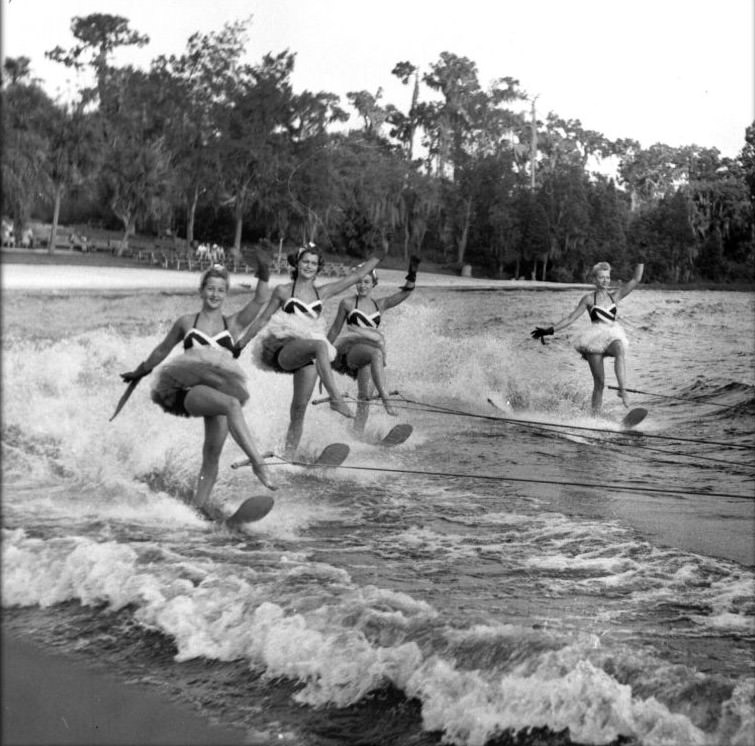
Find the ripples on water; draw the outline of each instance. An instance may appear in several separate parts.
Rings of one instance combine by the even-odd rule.
[[[409,442],[389,451],[353,439],[346,421],[317,405],[308,412],[303,447],[311,457],[333,440],[350,443],[349,468],[325,473],[280,465],[275,510],[245,533],[232,535],[202,520],[187,504],[199,463],[201,423],[166,416],[150,403],[145,381],[113,424],[107,421],[123,389],[117,374],[143,359],[177,316],[195,306],[190,295],[26,296],[3,309],[3,602],[7,626],[101,662],[130,680],[141,680],[192,701],[209,716],[246,729],[249,743],[336,744],[510,743],[505,734],[520,733],[518,743],[751,744],[755,738],[753,703],[753,416],[755,409],[752,296],[741,293],[636,291],[620,308],[630,340],[629,386],[654,395],[633,395],[650,413],[635,437],[615,432],[623,412],[614,392],[607,390],[605,419],[588,417],[591,383],[587,367],[570,346],[586,318],[542,347],[527,337],[532,326],[561,318],[576,304],[580,292],[456,292],[424,290],[385,317],[390,387],[401,392],[400,419],[415,425]],[[253,394],[246,411],[261,446],[281,451],[291,379],[249,369]],[[259,486],[249,472],[227,468],[240,453],[229,440],[215,496],[230,510]],[[396,422],[375,407],[367,431],[376,439]]]

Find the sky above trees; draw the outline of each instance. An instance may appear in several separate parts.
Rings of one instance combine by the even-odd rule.
[[[607,3],[603,0],[535,0],[528,2],[473,0],[384,0],[376,5],[344,0],[111,0],[2,0],[3,55],[30,57],[34,74],[52,96],[63,95],[90,81],[76,79],[70,71],[44,58],[44,52],[58,46],[71,46],[70,18],[100,11],[128,17],[133,29],[150,36],[150,44],[142,49],[125,50],[114,59],[117,64],[131,63],[144,67],[159,54],[180,54],[192,32],[218,30],[226,22],[253,16],[247,49],[250,63],[258,61],[263,54],[287,49],[297,54],[293,82],[297,90],[330,91],[345,99],[347,91],[383,89],[383,101],[406,108],[410,92],[390,74],[395,63],[405,60],[425,69],[445,50],[476,62],[483,85],[503,76],[513,76],[536,101],[539,118],[552,111],[612,138],[632,137],[646,147],[661,142],[674,146],[692,144],[718,148],[724,156],[735,156],[743,146],[745,129],[755,116],[754,28],[755,14],[752,0],[726,0],[714,5],[707,0],[635,0],[631,3]]]

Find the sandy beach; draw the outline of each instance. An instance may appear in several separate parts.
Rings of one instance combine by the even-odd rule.
[[[145,268],[121,268],[88,266],[15,264],[4,264],[0,284],[1,290],[44,291],[150,290],[191,291],[197,288],[199,273]],[[589,288],[593,285],[555,283],[524,280],[498,280],[458,277],[450,275],[426,273],[419,271],[417,287],[447,287],[457,289],[493,289],[508,290]],[[401,285],[404,280],[404,271],[379,269],[380,283],[386,286]],[[253,275],[235,274],[231,276],[232,286],[256,282]],[[288,275],[272,275],[271,284],[275,285],[289,281]],[[327,282],[329,278],[323,278],[321,282]]]
[[[4,629],[2,641],[2,742],[5,746],[74,744],[84,746],[149,744],[215,746],[245,743],[244,732],[210,724],[189,709],[157,695],[146,687],[124,683],[86,664],[42,651],[30,642],[18,638]]]

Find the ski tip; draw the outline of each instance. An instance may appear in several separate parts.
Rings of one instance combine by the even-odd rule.
[[[257,521],[266,516],[272,509],[274,505],[274,501],[272,497],[265,495],[260,496],[254,496],[245,500],[239,507],[234,514],[225,520],[226,525],[230,528],[236,528],[241,525]]]
[[[413,431],[413,426],[409,424],[403,423],[394,426],[382,439],[378,441],[378,445],[388,447],[392,447],[400,444],[406,441],[411,435]]]
[[[318,466],[334,467],[339,466],[345,461],[349,454],[350,448],[346,443],[332,443],[325,447],[316,460],[313,465]]]
[[[640,407],[630,410],[622,420],[621,423],[622,428],[627,429],[631,429],[643,421],[646,417],[648,413],[647,409]]]

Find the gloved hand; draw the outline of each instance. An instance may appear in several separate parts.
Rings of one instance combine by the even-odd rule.
[[[532,339],[540,339],[541,343],[545,345],[545,336],[552,335],[554,334],[554,327],[551,326],[546,328],[536,327],[531,333]]]
[[[260,282],[268,282],[270,278],[270,267],[267,258],[258,252],[257,251],[256,257],[257,263],[256,276]]]
[[[147,368],[144,362],[143,362],[133,371],[120,374],[123,381],[129,383],[133,381],[137,381],[149,374],[151,370]]]
[[[414,290],[414,285],[416,281],[417,271],[420,262],[420,258],[415,256],[411,256],[407,275],[405,276],[406,284],[400,289],[406,291]]]
[[[409,282],[416,283],[416,278],[417,270],[421,261],[419,257],[415,256],[411,256],[409,265],[408,269],[408,273],[405,278]]]

